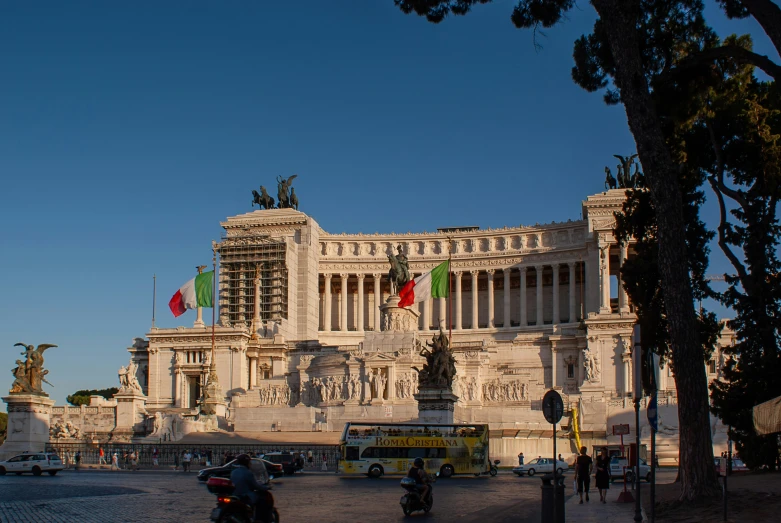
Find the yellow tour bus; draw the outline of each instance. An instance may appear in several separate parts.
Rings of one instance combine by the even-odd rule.
[[[345,425],[340,442],[341,459],[339,463],[339,472],[348,475],[364,474],[375,479],[385,474],[406,474],[413,465],[414,460],[419,457],[424,459],[426,472],[439,474],[446,478],[456,474],[481,474],[490,470],[489,453],[488,424],[459,424],[455,425],[427,424],[349,422]]]

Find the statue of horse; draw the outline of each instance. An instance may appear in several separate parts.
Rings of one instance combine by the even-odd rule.
[[[388,273],[388,278],[391,284],[391,294],[397,294],[409,281],[408,271],[401,261],[392,253],[387,256],[391,267]]]
[[[605,169],[606,176],[605,183],[605,188],[609,190],[612,189],[616,189],[617,187],[617,182],[615,178],[613,177],[609,167],[606,166]]]
[[[253,200],[252,205],[258,204],[260,208],[270,209],[274,207],[274,199],[268,195],[265,187],[261,185],[261,194],[254,190],[252,191],[253,195]]]
[[[290,206],[296,210],[298,210],[299,202],[294,188],[290,188]]]

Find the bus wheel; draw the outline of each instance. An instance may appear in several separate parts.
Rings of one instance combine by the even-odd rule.
[[[440,471],[440,475],[444,478],[449,478],[453,475],[454,471],[454,468],[450,465],[443,465]]]
[[[377,465],[373,465],[369,468],[368,473],[369,477],[372,478],[376,479],[382,476],[384,472],[381,466]]]

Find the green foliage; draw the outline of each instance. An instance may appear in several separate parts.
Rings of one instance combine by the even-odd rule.
[[[6,436],[7,430],[7,425],[8,417],[7,413],[0,413],[0,442],[4,441]]]
[[[96,389],[88,390],[79,390],[66,397],[67,402],[75,406],[84,405],[88,405],[90,400],[90,396],[94,395],[98,395],[108,399],[112,398],[114,394],[118,393],[119,388],[114,387],[110,388],[97,390]]]

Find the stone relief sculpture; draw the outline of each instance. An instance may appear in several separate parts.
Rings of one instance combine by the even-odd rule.
[[[269,406],[284,405],[289,405],[291,401],[291,395],[292,391],[289,385],[286,383],[281,385],[276,385],[270,384],[264,387],[260,387],[258,390],[260,402],[261,405]]]
[[[63,424],[61,421],[57,421],[49,430],[50,439],[82,439],[83,436],[79,428],[69,421]]]
[[[426,364],[420,370],[415,367],[412,368],[418,371],[419,388],[428,388],[451,389],[453,380],[456,374],[455,360],[449,348],[449,342],[447,337],[441,328],[439,334],[434,336],[431,343],[425,344],[432,349],[423,348],[420,352],[420,356],[426,357]]]
[[[415,374],[411,373],[406,373],[396,380],[395,387],[395,394],[397,399],[412,399],[414,394],[417,393],[417,380]]]
[[[36,348],[32,345],[28,345],[21,343],[17,343],[13,345],[25,347],[25,352],[20,353],[26,357],[26,361],[16,360],[16,368],[11,370],[15,378],[9,393],[29,393],[43,395],[47,395],[42,390],[42,383],[52,384],[44,378],[49,372],[43,368],[44,359],[43,354],[46,349],[58,346],[51,344],[41,344]]]
[[[516,402],[528,400],[528,385],[519,380],[515,380],[508,382],[502,382],[498,377],[492,381],[483,384],[483,396],[484,402]]]
[[[587,347],[583,351],[584,360],[585,380],[587,382],[594,382],[599,381],[600,376],[599,361],[598,357],[595,351],[593,351]]]

